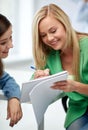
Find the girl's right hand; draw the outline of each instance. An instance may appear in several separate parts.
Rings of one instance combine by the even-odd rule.
[[[8,100],[7,109],[7,119],[6,117],[7,120],[10,119],[10,121],[9,125],[12,127],[16,124],[17,124],[20,119],[21,119],[23,114],[22,111],[21,105],[19,100],[16,98],[14,97]]]
[[[34,74],[34,79],[43,77],[48,76],[49,76],[49,69],[44,69],[46,70],[36,70]]]

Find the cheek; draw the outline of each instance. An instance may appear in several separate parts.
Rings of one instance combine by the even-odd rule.
[[[0,47],[0,54],[2,50],[2,47]]]
[[[66,38],[66,32],[63,26],[57,30],[57,35],[59,35],[59,36],[64,38],[65,36]]]
[[[0,58],[3,58],[3,52],[5,51],[5,47],[3,46],[1,47],[0,48]]]
[[[6,47],[0,47],[0,54],[4,49]]]
[[[66,33],[65,32],[61,30],[62,31],[58,32],[57,36],[58,34],[58,38],[59,37],[63,39],[66,39]]]
[[[0,58],[2,58],[2,52],[0,50]]]

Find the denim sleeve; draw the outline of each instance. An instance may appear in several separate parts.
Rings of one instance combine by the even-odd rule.
[[[8,73],[4,72],[2,77],[0,77],[0,90],[1,88],[4,94],[7,98],[8,99],[15,97],[19,99],[20,99],[21,94],[19,85],[17,84],[13,77],[11,77]]]

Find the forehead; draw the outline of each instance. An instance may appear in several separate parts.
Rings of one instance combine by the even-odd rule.
[[[44,24],[50,23],[55,24],[52,22],[58,22],[58,20],[53,16],[51,15],[49,15],[47,16],[41,20],[39,24],[40,24],[44,23],[42,24],[46,23]]]
[[[10,26],[6,32],[0,37],[0,41],[2,41],[4,39],[8,38],[12,33],[12,26]]]
[[[60,21],[59,23],[59,19],[58,21],[54,16],[50,15],[51,16],[48,16],[41,20],[39,24],[39,28],[40,32],[45,31],[43,30],[49,29],[54,26],[54,27],[62,24],[61,23]]]

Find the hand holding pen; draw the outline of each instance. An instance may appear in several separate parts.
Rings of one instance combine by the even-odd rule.
[[[34,79],[43,77],[48,76],[49,76],[49,69],[41,70],[37,70],[35,67],[31,66],[31,68],[35,70],[34,75]]]

